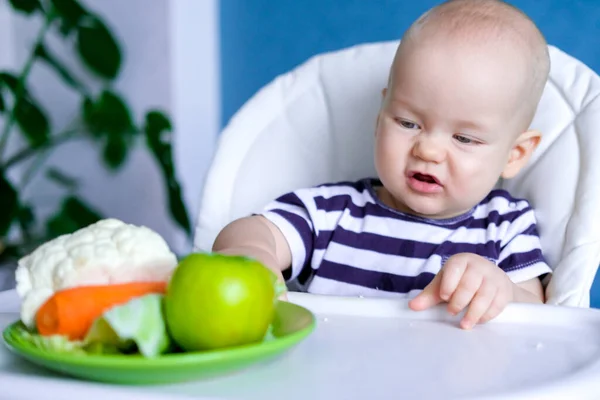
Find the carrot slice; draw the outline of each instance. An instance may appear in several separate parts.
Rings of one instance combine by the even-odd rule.
[[[39,333],[44,336],[57,335],[67,336],[71,340],[79,340],[84,338],[94,321],[106,311],[117,305],[123,304],[134,298],[153,293],[165,294],[167,282],[133,282],[130,283],[96,286],[82,286],[58,291],[41,306],[36,315],[36,325]]]

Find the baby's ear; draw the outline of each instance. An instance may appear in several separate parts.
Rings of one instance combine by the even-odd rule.
[[[519,135],[510,152],[508,161],[501,175],[503,179],[510,179],[517,175],[522,168],[526,165],[534,151],[540,143],[542,136],[541,132],[534,130],[530,130]]]

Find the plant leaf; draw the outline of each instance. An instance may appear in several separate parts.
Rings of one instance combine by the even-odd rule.
[[[82,110],[83,118],[88,128],[95,136],[100,137],[107,134],[133,134],[136,130],[133,124],[130,111],[124,100],[118,95],[110,91],[106,90],[101,93],[99,97],[95,102],[89,98],[84,99]]]
[[[96,114],[98,114],[95,109],[96,107],[94,101],[88,97],[85,97],[83,100],[81,109],[83,120],[92,136],[97,138],[101,136],[103,132],[102,129],[102,119]]]
[[[10,73],[6,71],[2,71],[1,73],[0,71],[0,83],[4,84],[7,87],[11,90],[13,94],[15,93],[18,85],[18,79],[15,75]],[[23,88],[23,92],[27,94],[26,88]]]
[[[89,15],[82,18],[77,28],[77,50],[83,62],[95,73],[99,76],[111,80],[117,77],[121,64],[121,51],[117,42],[106,26],[98,17]]]
[[[114,170],[118,169],[124,162],[128,154],[128,143],[125,136],[118,134],[110,133],[107,138],[104,148],[103,154],[103,158],[106,163],[108,167]]]
[[[64,36],[68,36],[79,23],[83,17],[88,15],[88,13],[77,0],[51,0],[51,3],[61,21],[60,31]]]
[[[101,214],[89,206],[80,199],[74,196],[68,196],[63,202],[60,210],[51,218],[47,221],[47,228],[49,237],[53,237],[74,232],[102,219]]]
[[[79,184],[78,180],[68,175],[56,168],[50,167],[46,172],[46,177],[58,184],[70,190],[74,190],[78,188]]]
[[[18,199],[18,194],[10,182],[5,178],[4,171],[0,170],[0,237],[3,237],[7,233],[11,226],[15,217],[17,216],[19,208]]]
[[[0,241],[0,264],[7,262],[13,262],[17,260],[27,253],[22,252],[18,246],[10,244],[6,245]]]
[[[2,91],[0,86],[0,113],[4,112],[6,110],[6,106],[3,97]]]
[[[146,136],[146,142],[160,166],[168,190],[169,208],[172,217],[189,236],[191,236],[191,227],[187,210],[183,201],[181,187],[175,176],[172,153],[172,146],[170,142],[171,124],[167,116],[158,111],[150,111],[146,116],[146,121],[144,129]]]
[[[40,0],[10,0],[10,3],[13,9],[24,14],[29,15],[38,10],[43,12],[43,9],[39,1]]]
[[[45,114],[38,105],[33,102],[30,97],[22,97],[16,102],[14,113],[15,119],[20,129],[30,143],[34,147],[38,147],[46,143],[49,138],[50,125],[48,119]]]
[[[29,242],[31,239],[31,231],[35,223],[35,215],[31,206],[23,204],[20,207],[18,211],[17,217],[24,239]]]
[[[20,224],[24,227],[28,229],[32,227],[35,222],[35,215],[34,215],[32,207],[28,205],[22,205],[19,210],[18,217]]]
[[[19,98],[14,107],[14,117],[21,131],[33,146],[37,147],[43,144],[47,141],[50,129],[48,118],[42,110],[31,97],[24,81],[18,94],[17,91],[19,84],[19,78],[10,72],[2,71],[0,74],[0,84],[6,87],[12,92],[13,98]]]
[[[83,119],[92,135],[98,139],[104,139],[103,158],[109,168],[116,170],[123,164],[127,157],[133,135],[136,134],[136,129],[132,121],[131,113],[124,100],[118,95],[105,89],[100,95],[97,101],[87,98],[84,99],[82,107]]]
[[[63,81],[73,88],[81,93],[85,93],[87,92],[81,83],[76,80],[73,76],[56,57],[51,54],[41,42],[35,49],[35,55],[40,59],[46,62],[49,66],[53,68],[58,75],[63,79]]]

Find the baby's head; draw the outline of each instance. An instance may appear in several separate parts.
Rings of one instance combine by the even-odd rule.
[[[376,133],[376,168],[383,184],[382,199],[390,205],[404,211],[432,218],[447,218],[466,212],[484,198],[493,188],[500,177],[511,178],[525,165],[541,138],[540,132],[528,131],[547,79],[550,65],[546,42],[532,21],[514,7],[497,0],[453,0],[436,7],[417,20],[405,34],[397,51],[390,73],[388,87],[384,89],[382,106],[378,117]]]

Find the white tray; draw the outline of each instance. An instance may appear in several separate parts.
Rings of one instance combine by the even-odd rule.
[[[209,380],[172,385],[145,387],[127,387],[83,382],[53,374],[19,359],[0,345],[0,398],[18,399],[23,398],[39,399],[39,390],[43,391],[45,398],[84,398],[88,400],[110,396],[111,400],[144,398],[153,399],[240,399],[244,400],[347,399],[439,399],[466,398],[489,399],[583,399],[600,398],[600,310],[517,304],[510,305],[500,317],[471,331],[464,331],[458,328],[459,317],[449,317],[442,306],[420,313],[411,312],[404,301],[385,299],[342,298],[290,293],[290,301],[311,309],[318,317],[318,325],[313,334],[291,351],[272,362],[258,365],[232,375]],[[0,329],[17,319],[18,301],[14,292],[0,295]]]

